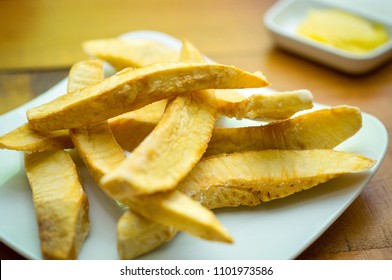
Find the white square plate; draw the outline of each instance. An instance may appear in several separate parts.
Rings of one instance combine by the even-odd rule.
[[[145,255],[142,259],[294,259],[327,229],[352,202],[356,198],[379,167],[387,149],[387,132],[382,123],[371,115],[363,113],[363,127],[357,134],[338,147],[338,149],[362,154],[378,161],[369,172],[343,176],[304,192],[299,193],[283,199],[269,202],[256,207],[242,207],[230,209],[220,209],[215,212],[220,220],[233,236],[236,243],[230,245],[204,241],[183,233],[178,234],[173,240],[152,253]],[[42,259],[39,242],[38,232],[30,190],[23,166],[23,153],[9,150],[0,150],[0,240],[29,259]],[[85,168],[79,164],[81,176],[89,199],[91,228],[90,233],[79,255],[79,259],[117,259],[116,242],[116,223],[123,211],[97,187]],[[25,113],[27,109],[49,101],[66,92],[66,79],[34,100],[0,117],[0,136],[26,122]],[[180,50],[180,41],[165,34],[151,31],[140,31],[126,34],[121,37],[131,40],[137,38],[146,38],[158,41]],[[226,118],[219,123],[224,126],[238,126],[249,125],[255,122],[240,121]]]
[[[315,0],[284,0],[278,2],[268,10],[264,17],[264,22],[277,46],[292,52],[347,73],[354,74],[363,74],[372,70],[389,60],[392,56],[392,21],[388,20],[383,16],[361,9],[354,5],[349,5],[342,2]],[[373,50],[362,54],[355,54],[330,46],[323,44],[300,35],[296,31],[298,26],[305,18],[309,10],[314,9],[328,9],[334,8],[346,11],[353,14],[356,14],[372,22],[378,22],[385,26],[390,38],[388,42]]]

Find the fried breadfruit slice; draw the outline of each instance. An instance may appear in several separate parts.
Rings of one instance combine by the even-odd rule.
[[[67,87],[67,92],[70,93],[75,91],[80,90],[98,83],[102,81],[104,78],[103,61],[98,59],[89,59],[87,60],[83,60],[73,64],[71,68],[68,76]]]
[[[97,84],[61,96],[52,101],[27,111],[27,117],[31,126],[36,130],[55,130],[88,125],[102,121],[129,111],[135,110],[156,101],[179,95],[185,92],[215,88],[234,88],[261,87],[269,85],[261,73],[252,74],[234,67],[225,65],[201,63],[162,63],[134,69],[125,69]]]
[[[206,60],[203,55],[193,44],[188,41],[184,39],[182,41],[182,46],[180,54],[179,61],[184,62],[206,62]]]
[[[91,40],[83,43],[83,48],[86,53],[94,57],[100,58],[106,61],[118,70],[130,67],[142,67],[150,64],[164,62],[177,62],[179,57],[179,52],[174,50],[166,45],[158,42],[144,39],[138,39],[130,40],[114,38]]]
[[[113,136],[108,121],[104,121],[99,123],[88,126],[70,129],[69,131],[72,141],[80,156],[86,165],[94,179],[98,182],[103,175],[112,169],[125,159],[125,155],[120,145],[118,145]],[[68,79],[68,93],[81,88],[98,82],[104,79],[103,66],[103,62],[99,60],[85,60],[72,65]]]
[[[121,122],[122,123],[132,122],[133,120],[141,122],[147,122],[153,124],[154,128],[161,119],[167,105],[167,100],[165,99],[150,104],[143,107],[137,110],[131,111],[112,118],[108,120],[112,128],[116,129],[116,125],[121,126]]]
[[[161,119],[155,128],[139,146],[116,168],[104,176],[101,183],[104,187],[108,187],[113,184],[121,184],[124,188],[129,187],[135,195],[142,195],[174,189],[177,185],[190,171],[200,159],[207,148],[217,118],[217,114],[214,91],[210,90],[189,92],[170,100]],[[196,53],[202,59],[200,53],[189,43],[184,43],[182,53]],[[181,59],[185,59],[182,54]]]
[[[96,182],[99,182],[100,178],[107,172],[109,172],[116,166],[126,158],[125,154],[120,145],[118,145],[114,138],[107,122],[96,124],[91,126],[71,129],[70,134],[73,142],[80,156],[86,165]]]
[[[178,230],[186,232],[194,236],[213,241],[232,243],[233,241],[232,237],[220,223],[213,212],[202,206],[199,202],[195,201],[179,191],[171,191],[156,193],[151,195],[137,196],[130,196],[125,193],[120,185],[116,188],[112,188],[108,193],[132,210],[152,221],[166,226],[170,226]]]
[[[134,259],[151,251],[163,244],[171,240],[175,236],[178,231],[171,227],[160,225],[162,224],[155,223],[140,216],[131,211],[127,211],[121,216],[117,225],[117,246],[119,255],[121,259]]]
[[[359,108],[344,105],[331,108],[322,109],[310,112],[285,120],[271,123],[263,126],[234,128],[215,128],[211,140],[204,156],[208,156],[223,153],[230,153],[243,151],[273,149],[328,149],[333,148],[355,134],[362,127],[362,116]]]
[[[178,231],[173,228],[159,224],[146,219],[130,211],[126,211],[120,218],[117,225],[117,248],[120,259],[134,259],[153,250],[173,238]]]
[[[25,154],[25,167],[28,179],[32,190],[33,196],[34,207],[38,224],[41,249],[44,258],[49,259],[76,259],[79,251],[89,231],[88,205],[88,201],[80,182],[76,167],[69,154],[63,150]]]
[[[106,188],[115,185],[121,184],[125,189],[127,186],[134,195],[141,195],[174,189],[180,180],[189,172],[202,156],[208,145],[216,119],[216,108],[214,104],[214,96],[207,92],[191,92],[170,101],[161,120],[151,133],[132,151],[131,155],[113,170],[105,175],[102,179],[101,184]]]
[[[115,138],[119,145],[125,150],[130,152],[134,150],[153,130],[162,117],[164,111],[166,107],[167,100],[160,100],[137,110],[129,112],[113,118],[109,120],[110,127]]]
[[[224,207],[235,207],[241,205],[253,206],[266,201],[285,197],[300,191],[306,190],[343,174],[366,171],[374,165],[375,161],[361,155],[327,149],[316,149],[314,150],[268,150],[216,155],[200,161],[188,176],[178,185],[178,190],[201,203],[209,209]]]
[[[33,130],[29,124],[25,123],[17,128],[1,136],[0,137],[0,148],[20,151],[31,152],[54,150],[69,148],[73,146],[71,139],[70,139],[68,130],[48,131],[39,131]]]
[[[132,211],[126,211],[120,218],[117,225],[117,250],[120,259],[126,260],[135,259],[154,250],[167,242],[173,239],[178,232],[179,231],[170,226],[166,226],[152,221],[141,216]]]
[[[233,117],[239,119],[248,118],[246,119],[271,120],[277,120],[289,118],[296,113],[303,110],[313,108],[312,95],[308,90],[303,89],[300,90],[284,92],[280,92],[272,94],[254,94],[248,97],[244,97],[244,96],[235,91],[229,90],[229,93],[224,90],[218,90],[215,92],[217,99],[218,111],[219,113],[228,117]],[[228,94],[231,92],[235,94]]]
[[[76,168],[71,158],[63,149],[59,151],[29,154],[25,154],[25,162],[26,170],[33,192],[33,197],[39,226],[42,252],[45,257],[51,259],[73,259],[77,257],[80,248],[88,232],[89,227],[88,212],[88,204],[87,199],[80,182]],[[71,77],[69,81],[68,88],[74,89],[81,88],[103,79],[102,62],[95,60],[86,62],[78,63],[79,67],[73,67],[70,72]],[[74,68],[78,68],[77,73],[74,73]],[[38,132],[29,135],[40,134]]]

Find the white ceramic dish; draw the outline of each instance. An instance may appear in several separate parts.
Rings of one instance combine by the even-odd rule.
[[[233,235],[235,242],[232,246],[201,240],[182,233],[173,240],[152,253],[145,255],[142,259],[294,259],[329,227],[360,193],[381,164],[387,148],[387,133],[381,122],[371,115],[363,113],[363,128],[353,137],[338,147],[339,149],[362,154],[377,160],[377,164],[368,172],[341,177],[307,191],[293,195],[287,198],[266,203],[256,207],[243,207],[232,209],[223,209],[216,211],[218,217]],[[23,153],[0,149],[0,240],[29,259],[41,259],[38,233],[30,190],[23,166]],[[79,259],[117,259],[116,242],[116,222],[122,212],[112,200],[107,198],[94,183],[85,168],[80,165],[80,171],[90,204],[90,212],[91,232],[80,253]],[[27,121],[24,115],[27,109],[50,100],[66,92],[66,79],[55,86],[34,100],[0,117],[0,136]],[[165,43],[176,49],[180,49],[180,41],[161,33],[146,31],[127,33],[123,37],[128,39],[139,38],[147,38]],[[219,124],[223,126],[240,126],[252,124],[251,122],[223,119]]]
[[[371,71],[390,59],[392,56],[392,22],[386,18],[370,12],[353,5],[348,5],[341,2],[336,2],[317,0],[283,0],[276,3],[264,16],[264,23],[270,32],[277,46],[292,52],[347,73],[354,74],[362,74]],[[324,9],[326,8],[337,8],[358,15],[371,21],[380,23],[384,25],[388,31],[390,40],[388,42],[373,50],[363,54],[355,54],[344,51],[337,48],[320,43],[297,34],[296,30],[299,24],[304,20],[307,13],[310,9]]]

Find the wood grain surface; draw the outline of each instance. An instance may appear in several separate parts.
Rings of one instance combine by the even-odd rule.
[[[283,51],[275,47],[263,23],[263,14],[276,2],[272,0],[263,1],[253,0],[182,1],[178,0],[161,1],[157,0],[133,1],[83,1],[16,0],[0,2],[0,107],[0,115],[34,98],[67,76],[71,64],[85,57],[81,49],[81,42],[88,39],[111,37],[130,31],[150,29],[165,32],[175,37],[188,39],[207,55],[218,62],[234,65],[249,71],[260,70],[267,76],[274,89],[283,90],[306,88],[312,91],[316,102],[332,105],[346,104],[360,107],[364,111],[374,115],[384,123],[388,131],[392,131],[392,63],[388,62],[380,68],[366,75],[358,76],[346,75]],[[392,259],[392,152],[389,148],[383,164],[361,194],[325,233],[298,257],[298,259]],[[22,259],[24,258],[0,242],[0,259]]]

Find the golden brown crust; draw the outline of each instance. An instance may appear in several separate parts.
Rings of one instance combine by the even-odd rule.
[[[117,188],[111,190],[111,194],[121,202],[126,205],[132,210],[154,222],[180,230],[190,234],[207,240],[224,242],[229,243],[234,242],[231,236],[228,232],[221,224],[216,217],[213,212],[204,207],[198,202],[190,198],[184,194],[178,191],[171,191],[153,194],[154,195],[138,196],[139,197],[125,195],[118,184]]]
[[[31,127],[27,122],[17,128],[1,136],[0,137],[0,148],[21,151],[30,152],[34,152],[63,149],[72,147],[73,145],[71,139],[70,139],[68,130],[48,131],[37,131],[31,128]]]
[[[224,207],[232,207],[242,205],[256,205],[261,202],[284,197],[299,191],[305,190],[338,176],[348,173],[365,171],[373,166],[374,161],[361,155],[327,149],[316,150],[273,150],[253,151],[229,154],[222,154],[209,157],[199,162],[188,176],[178,185],[178,190],[198,201],[210,209]]]
[[[115,38],[111,38],[107,39],[91,40],[83,43],[83,48],[86,53],[94,57],[100,58],[106,61],[118,70],[121,70],[128,67],[141,67],[155,63],[164,62],[174,62],[178,61],[179,53],[171,48],[158,42],[144,39],[126,40]]]
[[[221,153],[230,153],[244,151],[272,149],[332,149],[355,134],[362,127],[362,116],[360,111],[357,107],[343,106],[338,106],[333,108],[322,109],[297,116],[291,119],[271,123],[263,126],[253,127],[231,128],[215,128],[207,150],[204,156],[208,156]]]
[[[161,120],[155,128],[131,154],[128,158],[123,161],[116,169],[106,175],[102,180],[102,184],[106,188],[113,184],[119,184],[128,185],[133,195],[150,194],[159,191],[164,191],[174,189],[178,183],[192,168],[202,156],[206,149],[211,136],[216,119],[216,108],[214,105],[214,99],[210,92],[192,92],[169,102],[169,103]]]
[[[228,117],[233,117],[239,119],[247,118],[248,119],[256,119],[266,121],[286,119],[292,116],[296,113],[300,111],[312,108],[313,104],[312,99],[312,94],[307,90],[300,90],[284,92],[280,92],[272,94],[254,94],[246,98],[243,95],[242,98],[238,96],[239,94],[234,91],[220,90],[222,91],[216,91],[218,111],[219,113]]]
[[[25,154],[25,166],[27,175],[33,194],[33,199],[39,230],[42,255],[47,259],[75,259],[89,231],[88,208],[88,203],[86,195],[82,188],[76,168],[71,158],[64,150]]]
[[[229,88],[262,87],[269,84],[262,75],[248,73],[232,66],[200,63],[162,63],[135,69],[125,69],[112,76],[105,79],[100,83],[63,95],[52,101],[27,111],[27,117],[34,130],[54,130],[84,126],[102,121],[129,111],[135,110],[153,102],[175,96],[185,92],[214,88]]]

